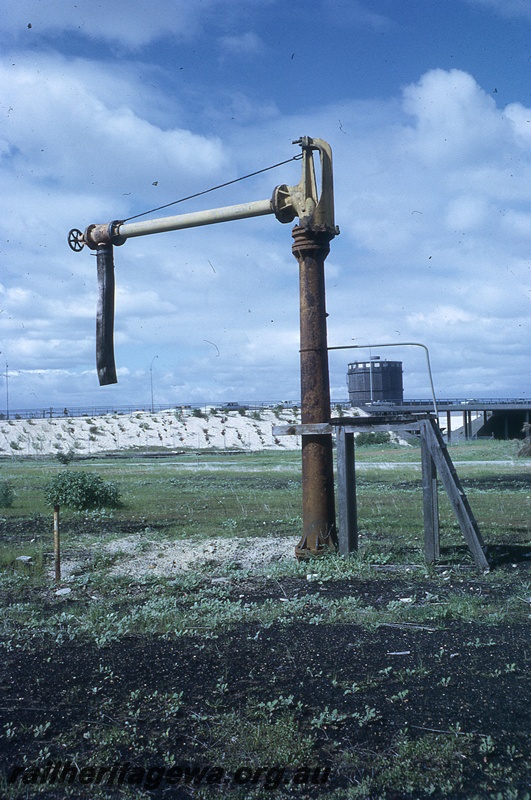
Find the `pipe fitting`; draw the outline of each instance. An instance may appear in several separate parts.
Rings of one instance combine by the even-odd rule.
[[[110,244],[119,246],[125,244],[126,237],[120,235],[118,231],[123,222],[120,219],[107,224],[92,224],[87,227],[83,235],[83,239],[86,245],[92,250],[97,250],[98,246],[104,244]]]

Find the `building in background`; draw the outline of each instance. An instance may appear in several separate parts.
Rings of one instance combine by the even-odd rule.
[[[381,402],[403,403],[403,379],[402,362],[396,361],[381,360],[379,356],[375,356],[366,361],[353,362],[348,365],[347,382],[350,402],[352,406],[359,406],[372,403]]]

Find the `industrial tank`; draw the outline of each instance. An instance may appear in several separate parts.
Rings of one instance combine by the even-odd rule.
[[[356,362],[348,364],[347,382],[349,394],[350,405],[357,406],[379,402],[402,403],[403,396],[402,362],[382,360],[376,356],[367,361]]]

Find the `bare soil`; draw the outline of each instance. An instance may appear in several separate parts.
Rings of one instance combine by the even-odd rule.
[[[143,765],[166,762],[168,745],[178,764],[217,764],[223,749],[216,720],[223,714],[240,713],[276,698],[289,698],[300,728],[313,729],[312,761],[331,770],[326,785],[278,787],[262,796],[305,798],[336,790],[339,798],[371,772],[371,762],[392,752],[404,731],[412,742],[431,736],[436,749],[438,741],[462,741],[459,769],[462,774],[460,789],[450,793],[431,792],[433,798],[507,797],[507,777],[500,783],[496,774],[511,775],[510,788],[515,798],[526,796],[531,778],[522,766],[529,755],[530,624],[494,626],[453,621],[441,629],[427,625],[389,624],[370,629],[351,624],[319,625],[239,625],[212,637],[182,636],[174,639],[151,636],[129,637],[103,647],[84,641],[56,643],[39,641],[30,649],[8,651],[0,668],[2,695],[1,717],[10,721],[15,713],[21,734],[3,741],[1,765],[9,773],[24,755],[30,763],[36,760],[45,741],[53,758],[65,762],[72,751],[86,764],[101,756],[98,741],[104,731],[115,727],[132,732],[114,746],[112,760]],[[351,579],[318,584],[295,578],[244,580],[230,588],[243,603],[263,603],[270,599],[303,597],[318,594],[336,598],[355,595],[376,609],[411,592],[411,583],[398,576],[382,581]],[[105,789],[104,797],[203,797],[202,788],[191,780],[190,786],[160,786],[151,791],[122,787]],[[159,714],[151,713],[147,696],[182,692],[182,709],[162,721]],[[466,588],[503,602],[503,588],[486,588],[479,579]],[[340,712],[340,717],[311,728],[310,721],[322,707]],[[397,786],[388,787],[385,797],[397,799],[429,796]],[[39,787],[40,795],[59,799],[67,796],[65,787]],[[428,580],[414,587],[418,597],[440,590],[440,585]],[[131,696],[138,689],[144,698],[140,716],[132,717]],[[51,724],[43,737],[37,740],[32,727],[47,719]],[[76,612],[69,600],[57,598],[54,603]],[[32,786],[20,786],[20,797],[32,797]],[[373,717],[363,721],[363,709],[374,709]],[[215,796],[232,796],[228,788],[221,787]],[[438,769],[427,757],[425,771]],[[165,740],[160,736],[163,727],[169,730]],[[345,687],[359,687],[349,694]]]

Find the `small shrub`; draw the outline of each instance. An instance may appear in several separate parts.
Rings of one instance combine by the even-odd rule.
[[[365,445],[372,445],[385,444],[390,441],[390,437],[389,432],[377,431],[372,431],[368,432],[363,432],[356,435],[356,446]]]
[[[201,408],[194,408],[192,412],[192,416],[200,418],[204,418],[204,414]]]
[[[67,466],[70,462],[74,460],[75,456],[75,452],[70,448],[67,452],[61,451],[57,452],[55,457],[60,463]]]
[[[523,444],[520,447],[517,452],[517,457],[531,457],[531,424],[526,422],[523,426],[522,431],[526,437]]]
[[[0,483],[0,507],[4,508],[8,508],[12,507],[14,500],[15,495],[14,490],[10,482],[6,480],[2,480]]]
[[[115,507],[119,505],[120,497],[119,489],[113,482],[105,481],[99,476],[83,472],[66,470],[61,472],[49,481],[44,490],[47,504],[51,506],[62,506],[79,510],[92,509],[104,507]]]

